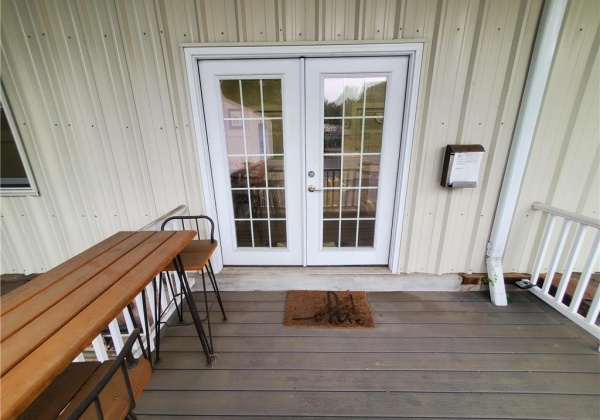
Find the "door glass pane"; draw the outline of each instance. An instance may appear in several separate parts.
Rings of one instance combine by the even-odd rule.
[[[287,243],[286,232],[286,222],[284,168],[284,155],[281,83],[281,79],[242,79],[220,81],[223,121],[232,193],[231,198],[236,230],[237,247],[261,248],[266,247],[285,247]]]
[[[323,247],[344,247],[373,246],[375,219],[377,211],[377,201],[387,79],[383,77],[363,77],[341,78],[324,78],[323,155]]]

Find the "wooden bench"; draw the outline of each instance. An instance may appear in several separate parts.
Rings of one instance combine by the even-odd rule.
[[[152,366],[146,358],[134,359],[131,352],[134,341],[139,340],[140,330],[136,328],[117,358],[103,363],[97,362],[85,362],[71,363],[17,419],[23,420],[66,419],[99,419],[98,410],[102,413],[103,418],[110,419],[124,419],[130,414],[150,377],[152,372]]]

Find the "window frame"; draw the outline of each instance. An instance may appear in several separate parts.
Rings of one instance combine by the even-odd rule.
[[[16,146],[30,186],[22,188],[14,188],[0,187],[0,197],[21,196],[40,196],[39,192],[31,166],[24,147],[22,139],[13,115],[11,107],[6,95],[4,85],[0,83],[0,104],[5,114]]]

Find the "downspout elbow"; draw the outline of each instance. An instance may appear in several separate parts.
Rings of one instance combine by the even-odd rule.
[[[495,252],[492,247],[488,243],[488,251],[486,255],[486,262],[488,278],[490,279],[489,285],[490,293],[490,297],[493,303],[498,306],[504,306],[508,305],[503,274],[503,268],[502,255]]]

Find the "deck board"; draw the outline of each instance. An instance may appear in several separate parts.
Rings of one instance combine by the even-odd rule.
[[[215,347],[218,354],[215,366],[207,369],[198,340],[188,318],[182,326],[173,321],[162,342],[162,361],[134,410],[140,418],[183,419],[238,418],[391,418],[414,417],[477,418],[596,418],[600,410],[600,354],[595,340],[527,292],[513,292],[514,303],[502,309],[491,305],[485,293],[437,293],[416,292],[368,293],[377,325],[376,329],[342,330],[284,327],[282,323],[285,292],[223,292],[229,322],[223,324],[214,304],[211,312]]]

